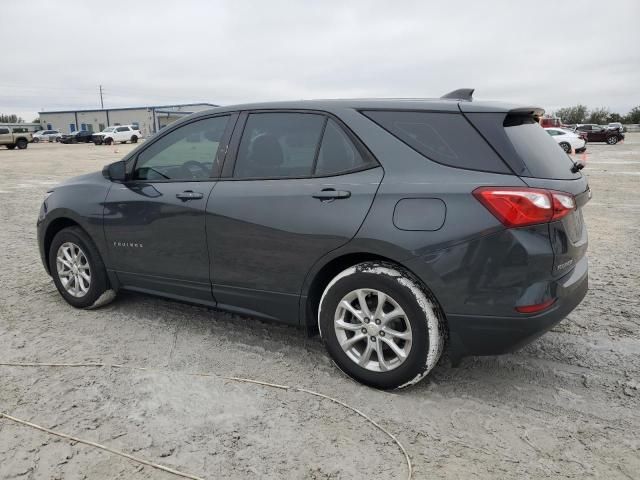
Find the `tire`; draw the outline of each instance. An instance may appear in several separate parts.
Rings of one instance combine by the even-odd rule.
[[[104,141],[105,144],[107,145],[111,145],[113,143],[113,139],[111,138],[106,138]]]
[[[565,153],[571,153],[571,146],[569,143],[565,142],[562,142],[559,144],[562,149],[563,149]]]
[[[5,146],[7,147],[7,149],[11,150],[15,149],[16,145],[14,144],[9,144]]]
[[[16,145],[18,149],[26,149],[28,145],[28,141],[27,140],[23,138],[19,138],[16,142],[15,146]]]
[[[39,143],[40,141],[41,140],[37,137],[36,137],[34,138],[33,139],[33,143]]]
[[[101,145],[102,145],[103,142],[99,140],[97,140],[93,142],[96,146]]]
[[[62,140],[58,137],[56,137],[55,140],[56,143],[60,143],[61,141]]]
[[[109,288],[108,276],[101,257],[90,237],[80,227],[70,227],[62,230],[55,235],[49,250],[49,268],[55,284],[62,297],[72,306],[78,308],[88,308],[93,306]],[[77,295],[70,291],[63,285],[63,277],[66,281],[68,286],[72,291],[75,284],[73,269],[68,267],[68,264],[81,266],[75,271],[79,273],[84,272],[88,274],[90,280],[80,279],[82,289],[78,284]],[[65,248],[71,255],[71,259],[75,259],[73,252],[77,253],[78,263],[75,263],[62,253]],[[67,260],[67,265],[57,261],[59,253]],[[60,272],[70,272],[70,276],[61,275]],[[83,268],[86,264],[89,268]]]
[[[338,367],[349,376],[362,383],[380,389],[402,388],[416,383],[426,376],[438,362],[444,346],[445,330],[444,318],[434,298],[411,273],[394,264],[379,262],[365,262],[351,267],[338,274],[327,286],[320,301],[318,316],[318,323],[321,337],[330,355]],[[384,319],[384,315],[395,311],[403,313]],[[350,340],[350,346],[345,349],[340,344]],[[367,308],[362,308],[360,298],[364,298]],[[394,351],[400,351],[404,356],[397,355]],[[392,350],[389,341],[397,348]],[[345,303],[352,307],[344,308]],[[382,350],[382,363],[379,355]],[[382,311],[377,310],[380,303]],[[353,341],[356,336],[359,340]]]
[[[134,134],[131,138],[131,143],[137,143],[138,139],[139,138],[135,135]]]
[[[611,136],[607,138],[606,141],[609,145],[614,145],[618,143],[618,139],[617,136]]]

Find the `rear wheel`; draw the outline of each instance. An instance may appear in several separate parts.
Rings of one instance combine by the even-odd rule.
[[[138,139],[139,138],[135,135],[134,134],[131,138],[131,142],[133,143],[137,143]]]
[[[614,145],[618,143],[618,139],[617,136],[611,136],[607,138],[606,142],[610,145]]]
[[[354,379],[373,387],[384,389],[400,388],[416,383],[429,373],[440,358],[444,341],[444,325],[443,318],[436,303],[413,275],[393,264],[377,262],[365,262],[346,269],[334,278],[326,288],[320,302],[318,319],[321,336],[329,353],[339,368]]]
[[[561,142],[559,145],[565,152],[566,153],[570,153],[571,151],[571,146],[569,143],[565,142]]]
[[[62,230],[55,235],[49,250],[49,269],[59,292],[68,303],[77,308],[87,308],[93,306],[96,302],[108,289],[108,281],[106,271],[99,253],[88,235],[78,227],[70,227]]]
[[[26,149],[28,145],[27,139],[21,138],[17,140],[15,145],[16,145],[18,149]]]
[[[11,145],[6,145],[7,149],[8,149],[12,150],[15,149],[16,145],[14,144],[9,144]]]

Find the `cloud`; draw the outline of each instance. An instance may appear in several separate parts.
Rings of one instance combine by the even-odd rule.
[[[640,103],[637,86],[640,82],[640,34],[636,24],[640,14],[640,3],[633,0],[619,0],[606,9],[601,1],[565,2],[459,1],[437,2],[328,1],[318,2],[282,1],[111,1],[107,3],[30,1],[28,7],[16,1],[3,4],[0,27],[7,45],[0,67],[0,111],[32,116],[41,109],[93,108],[99,105],[98,85],[104,85],[106,107],[203,101],[224,104],[261,100],[340,97],[434,97],[459,87],[475,87],[477,98],[523,102],[551,109],[580,102],[593,107],[604,105],[623,112]]]

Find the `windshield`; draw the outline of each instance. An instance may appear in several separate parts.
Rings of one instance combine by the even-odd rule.
[[[108,127],[104,129],[103,132],[111,132],[115,131],[115,127]]]

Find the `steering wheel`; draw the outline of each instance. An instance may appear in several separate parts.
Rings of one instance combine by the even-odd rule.
[[[182,165],[182,168],[191,178],[196,179],[204,178],[208,177],[209,173],[206,167],[201,163],[197,161],[193,160],[189,160]]]

